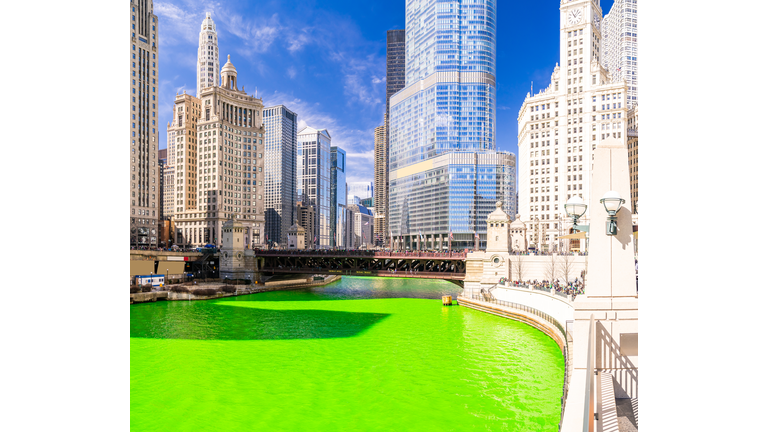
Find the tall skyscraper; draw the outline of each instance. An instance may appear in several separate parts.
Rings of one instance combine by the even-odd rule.
[[[180,137],[177,130],[176,157],[176,181],[180,193],[185,195],[180,210],[177,206],[176,223],[177,236],[176,243],[199,246],[207,243],[221,245],[222,240],[221,231],[225,222],[232,218],[238,219],[244,229],[244,237],[247,248],[264,245],[264,190],[263,181],[264,127],[262,119],[263,104],[261,99],[247,93],[237,85],[237,72],[228,55],[228,60],[221,70],[221,85],[202,88],[200,99],[191,97],[192,105],[184,111],[198,117],[198,124],[192,128],[192,135]],[[179,148],[185,141],[189,144]]]
[[[406,37],[406,30],[389,30],[387,33],[387,46],[386,93],[386,117],[390,111],[390,97],[405,87],[405,59],[406,51],[405,47]]]
[[[390,236],[409,247],[414,247],[420,237],[442,239],[453,233],[453,247],[472,246],[476,233],[480,238],[481,247],[485,242],[485,217],[494,210],[496,200],[504,200],[505,212],[513,209],[514,183],[505,186],[508,171],[515,171],[512,154],[495,152],[496,102],[496,0],[452,3],[406,0],[406,36],[405,87],[391,97],[388,137],[389,147],[389,195],[388,224]],[[475,188],[472,184],[484,181],[493,176],[493,186]]]
[[[375,129],[375,156],[374,169],[375,187],[378,192],[375,193],[376,213],[377,222],[375,223],[376,241],[380,244],[388,238],[387,218],[389,209],[389,142],[388,137],[390,113],[390,97],[405,87],[405,43],[406,39],[405,30],[388,30],[387,35],[386,107],[383,127]]]
[[[297,194],[296,178],[297,168],[296,163],[297,155],[298,115],[282,105],[272,107],[264,108],[263,115],[265,130],[264,152],[265,188],[265,219],[267,235],[270,241],[282,245],[286,244],[288,231],[296,219],[295,213],[296,209]]]
[[[331,193],[330,197],[331,207],[331,247],[344,248],[346,245],[348,213],[347,206],[347,196],[348,190],[346,182],[346,151],[336,146],[331,146]]]
[[[297,164],[297,197],[304,205],[313,207],[315,221],[312,232],[308,233],[309,242],[307,244],[307,248],[327,248],[331,246],[331,153],[331,136],[326,129],[317,129],[310,127],[305,127],[298,133]]]
[[[601,45],[601,63],[610,74],[613,81],[617,81],[623,78],[628,86],[626,101],[628,108],[631,108],[638,103],[638,55],[637,32],[637,0],[615,0],[610,11],[598,26],[602,36]]]
[[[374,163],[374,177],[375,215],[374,224],[375,240],[378,245],[386,244],[388,237],[387,221],[389,192],[388,177],[389,174],[387,165],[388,155],[388,148],[385,124],[375,128],[374,153],[375,158]],[[387,106],[389,106],[389,98],[387,98]],[[385,123],[387,120],[385,113]]]
[[[152,0],[132,0],[130,8],[130,108],[130,242],[132,246],[144,246],[157,245],[158,240],[157,231],[159,214],[158,197],[162,192],[159,188],[159,178],[161,174],[158,167],[157,149],[159,144],[157,123],[160,117],[157,115],[159,78],[158,71],[159,53],[158,18],[153,12]]]
[[[602,14],[599,4],[589,0],[576,0],[560,3],[560,65],[555,66],[549,86],[534,95],[528,94],[518,115],[519,175],[519,213],[528,226],[529,244],[537,243],[541,249],[559,247],[561,243],[557,239],[558,233],[568,233],[572,223],[564,215],[563,205],[574,195],[579,195],[588,204],[589,198],[593,151],[600,141],[609,137],[626,142],[627,100],[627,87],[622,80],[612,80],[611,72],[601,65],[602,34],[600,30]],[[605,211],[589,208],[579,223],[586,224],[591,211]],[[540,234],[534,239],[537,225]],[[577,246],[577,242],[572,242],[571,247]]]
[[[210,12],[206,12],[206,16],[201,25],[201,29],[199,35],[198,60],[197,65],[197,91],[196,95],[199,99],[203,88],[219,85],[219,59],[217,33],[215,24],[212,19]]]

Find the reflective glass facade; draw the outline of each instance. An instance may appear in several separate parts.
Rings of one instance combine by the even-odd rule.
[[[415,247],[418,234],[432,233],[433,238],[445,239],[452,230],[454,235],[453,247],[474,245],[474,233],[479,232],[484,245],[485,217],[495,209],[495,201],[502,199],[505,210],[514,215],[515,163],[513,154],[495,152],[496,108],[496,0],[460,1],[406,0],[406,87],[390,98],[389,139],[389,228],[392,239],[406,242],[405,247]],[[425,239],[430,248],[436,246]]]
[[[331,229],[331,247],[337,247],[342,248],[346,247],[347,225],[347,195],[346,172],[346,152],[342,149],[335,146],[331,148],[331,195],[330,199],[331,205],[330,211]]]
[[[306,127],[299,132],[297,152],[297,200],[314,207],[314,232],[307,244],[308,248],[329,248],[331,243],[330,193],[331,185],[330,177],[331,173],[331,137],[327,130],[323,129],[319,130],[310,127]]]
[[[442,238],[442,248],[448,247],[448,233],[453,232],[452,248],[474,247],[474,233],[478,232],[482,248],[485,244],[486,217],[494,210],[496,201],[503,201],[503,210],[509,214],[515,214],[515,186],[516,172],[515,155],[511,153],[490,151],[492,152],[452,152],[432,159],[425,168],[416,172],[392,178],[390,192],[390,230],[396,247],[416,248],[419,231],[425,238],[421,248],[435,249]]]
[[[287,232],[295,220],[296,190],[297,127],[297,115],[284,106],[280,105],[263,109],[263,118],[265,129],[264,155],[265,159],[265,183],[264,187],[265,199],[265,222],[268,239],[272,242],[277,242],[281,245],[287,244]]]

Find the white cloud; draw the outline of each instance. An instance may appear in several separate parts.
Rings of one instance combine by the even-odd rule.
[[[160,29],[158,31],[161,47],[167,45],[171,46],[186,43],[196,43],[198,39],[200,23],[205,16],[203,12],[197,9],[183,9],[175,4],[168,2],[156,2],[154,5],[154,13],[158,16]]]
[[[267,52],[283,31],[283,27],[280,23],[279,17],[276,13],[267,19],[259,15],[254,18],[243,18],[243,16],[238,14],[222,14],[221,18],[222,26],[220,31],[226,31],[241,39],[241,44],[237,52],[244,56],[251,57],[255,54]]]
[[[301,33],[297,35],[293,35],[288,37],[288,50],[293,53],[302,49],[306,45],[310,42],[310,38],[308,34],[312,29],[310,28],[304,28]]]
[[[287,69],[287,73],[290,78],[293,79],[296,77],[297,73],[296,68],[293,66],[292,66]]]

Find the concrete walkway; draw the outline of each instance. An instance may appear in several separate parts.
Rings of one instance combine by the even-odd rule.
[[[619,432],[638,432],[638,399],[634,399],[616,399],[616,407]]]

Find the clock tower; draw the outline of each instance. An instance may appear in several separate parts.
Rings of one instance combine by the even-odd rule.
[[[600,62],[600,55],[601,33],[599,29],[602,18],[602,11],[598,2],[591,0],[561,0],[560,13],[560,59],[562,83],[569,93],[579,93],[600,83],[599,79],[592,80],[591,63],[595,61]]]

